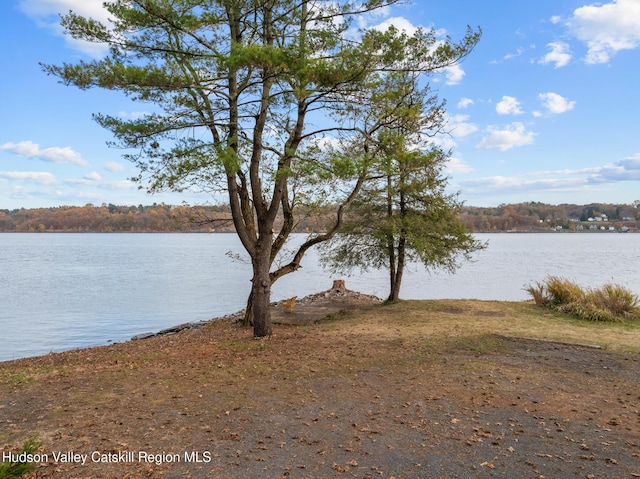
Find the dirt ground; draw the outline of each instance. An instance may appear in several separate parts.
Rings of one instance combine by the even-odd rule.
[[[640,356],[636,353],[615,353],[583,346],[510,337],[502,334],[430,336],[427,321],[380,318],[376,300],[359,295],[338,299],[322,295],[302,300],[291,315],[274,306],[275,329],[272,338],[256,340],[230,317],[204,327],[170,335],[10,362],[0,363],[0,439],[5,452],[36,433],[43,444],[38,469],[29,477],[46,478],[423,478],[640,478]],[[474,315],[509,315],[508,306],[478,304]],[[449,315],[462,314],[452,302],[438,306]],[[72,450],[77,456],[59,456]]]

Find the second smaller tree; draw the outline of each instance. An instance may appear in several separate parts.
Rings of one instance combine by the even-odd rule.
[[[421,262],[428,270],[440,268],[453,272],[458,268],[461,260],[469,260],[473,252],[484,248],[485,244],[475,239],[460,220],[460,211],[463,205],[456,194],[446,194],[447,178],[442,173],[450,155],[434,145],[430,138],[444,131],[444,108],[434,95],[430,95],[428,88],[418,89],[416,79],[406,74],[389,74],[381,82],[381,93],[377,109],[402,102],[404,107],[398,110],[398,116],[374,138],[377,146],[370,177],[350,209],[349,219],[345,224],[341,234],[324,247],[323,264],[334,272],[343,272],[356,268],[363,270],[370,268],[388,269],[390,282],[388,302],[399,302],[401,285],[406,264],[410,262]]]

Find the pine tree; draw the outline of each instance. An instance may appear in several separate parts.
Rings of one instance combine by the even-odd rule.
[[[484,247],[466,228],[460,218],[462,204],[455,194],[446,194],[447,178],[441,174],[449,159],[449,155],[433,143],[432,138],[443,134],[445,126],[444,106],[428,88],[419,89],[416,76],[401,72],[387,75],[381,80],[377,108],[386,109],[391,105],[403,104],[403,108],[395,108],[392,118],[376,136],[376,152],[370,168],[370,177],[350,209],[350,219],[344,226],[341,233],[325,246],[324,265],[335,271],[346,271],[358,267],[364,270],[370,267],[388,269],[390,282],[388,302],[397,302],[400,297],[400,290],[406,263],[413,261],[421,262],[427,269],[440,268],[453,271],[458,267],[460,259],[470,259],[473,252]]]
[[[105,114],[94,115],[97,122],[113,133],[118,145],[132,152],[125,155],[141,172],[135,179],[150,191],[195,189],[227,194],[236,232],[252,260],[253,276],[246,317],[253,322],[255,337],[271,335],[270,296],[272,283],[283,274],[296,270],[305,251],[313,244],[331,238],[331,234],[312,238],[300,248],[292,261],[272,272],[272,267],[295,224],[295,211],[303,198],[320,201],[315,192],[325,193],[338,183],[353,186],[340,197],[324,195],[336,205],[335,226],[341,224],[343,208],[357,195],[366,167],[355,163],[368,157],[334,161],[317,146],[324,135],[352,134],[357,131],[368,131],[366,109],[370,93],[366,86],[375,72],[401,70],[429,73],[456,63],[470,53],[481,35],[470,30],[458,44],[438,40],[433,30],[407,35],[392,28],[384,32],[369,30],[354,37],[346,33],[362,14],[393,5],[397,0],[311,2],[306,0],[114,0],[104,3],[114,22],[109,26],[73,13],[63,16],[62,26],[76,39],[109,45],[110,53],[101,60],[44,67],[45,71],[78,88],[103,88],[122,92],[136,102],[149,104],[150,114],[132,120]],[[285,220],[276,233],[276,219],[280,212]]]

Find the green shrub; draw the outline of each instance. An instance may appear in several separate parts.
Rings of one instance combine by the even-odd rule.
[[[27,462],[3,462],[0,466],[0,479],[16,479],[21,477],[25,474],[34,470],[36,466],[35,464]],[[24,442],[22,449],[18,454],[24,453],[31,454],[35,453],[41,445],[34,437]]]
[[[640,301],[638,296],[622,286],[614,284],[606,284],[602,288],[585,290],[571,281],[553,276],[547,278],[544,283],[539,282],[524,289],[532,295],[536,305],[545,307],[583,319],[594,321],[604,321],[608,322],[621,321],[628,319],[640,319]]]

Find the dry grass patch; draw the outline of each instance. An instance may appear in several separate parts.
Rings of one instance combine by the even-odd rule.
[[[355,314],[350,321],[322,328],[328,333],[339,335],[350,334],[369,337],[372,342],[390,340],[401,338],[405,341],[416,341],[441,342],[446,339],[481,336],[495,334],[524,338],[544,339],[597,345],[613,351],[640,352],[640,322],[619,323],[587,322],[559,313],[538,308],[533,302],[509,302],[466,300],[430,300],[426,301],[405,301],[395,304],[372,309],[363,314]]]
[[[550,276],[543,283],[539,282],[526,288],[537,305],[546,308],[571,315],[584,320],[608,322],[620,322],[640,320],[640,300],[637,295],[621,285],[613,284],[607,284],[602,287],[585,289],[571,281],[560,277]]]

